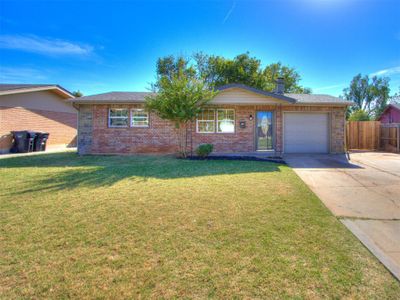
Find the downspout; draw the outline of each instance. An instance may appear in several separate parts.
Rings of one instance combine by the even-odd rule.
[[[190,143],[191,153],[191,157],[193,157],[193,119],[190,123]]]
[[[344,148],[345,154],[347,158],[348,162],[349,161],[351,160],[349,150],[348,152],[347,137],[347,127],[346,112],[344,114]],[[347,107],[346,105],[346,109],[347,111]]]
[[[77,152],[79,155],[79,134],[80,130],[79,129],[79,125],[80,113],[79,104],[77,104],[73,102],[72,104],[75,109],[77,109],[78,113],[77,114],[77,122],[76,120],[77,125],[76,127],[77,131],[77,135],[76,144]]]
[[[276,135],[278,124],[277,115],[275,116],[276,120],[275,138],[276,142],[275,147],[275,149],[278,143],[278,138],[280,142],[279,144],[280,144],[279,154],[278,154],[282,159],[283,155],[283,117],[282,108],[282,104],[278,104],[279,115],[280,123],[280,136],[279,138],[277,133]]]

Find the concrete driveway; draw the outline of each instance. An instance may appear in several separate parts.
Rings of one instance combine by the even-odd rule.
[[[287,155],[284,159],[332,212],[335,216],[339,218],[352,233],[400,280],[400,154],[370,152],[350,153],[350,160],[344,155]]]

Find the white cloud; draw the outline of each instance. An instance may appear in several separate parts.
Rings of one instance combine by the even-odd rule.
[[[335,84],[337,85],[332,85],[326,86],[315,88],[312,89],[314,93],[317,92],[322,92],[326,91],[337,90],[338,88],[342,88],[346,85],[344,84]]]
[[[396,66],[396,67],[389,68],[378,71],[370,74],[370,76],[387,76],[391,75],[400,74],[400,66]]]
[[[4,67],[0,66],[0,82],[7,83],[30,83],[35,82],[42,81],[47,79],[47,76],[42,73],[44,72],[31,68],[26,68],[8,67]]]
[[[0,48],[7,49],[11,49],[23,51],[55,56],[60,55],[68,55],[87,56],[93,52],[93,47],[88,45],[80,44],[58,39],[50,39],[42,38],[35,36],[9,35],[0,35]]]
[[[222,24],[226,24],[225,23],[230,17],[236,6],[236,2],[235,0],[232,4],[231,8],[230,9],[225,16],[223,20]]]

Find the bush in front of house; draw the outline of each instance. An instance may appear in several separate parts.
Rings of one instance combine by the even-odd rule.
[[[215,147],[211,144],[202,144],[201,146],[200,144],[196,150],[197,155],[200,157],[205,158],[209,156],[213,150],[213,147]]]

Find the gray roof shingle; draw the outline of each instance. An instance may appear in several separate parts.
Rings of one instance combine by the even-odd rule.
[[[98,94],[76,98],[71,101],[76,102],[102,102],[106,103],[113,102],[143,102],[145,101],[145,97],[153,94],[155,93],[147,92],[110,92],[106,93]]]
[[[5,92],[9,91],[22,90],[36,88],[47,88],[52,89],[56,88],[60,89],[66,93],[70,95],[72,95],[72,93],[67,90],[59,85],[55,84],[5,84],[7,83],[1,84],[0,82],[0,92]]]
[[[329,104],[352,105],[353,103],[340,98],[327,95],[305,94],[279,94],[260,90],[240,84],[230,84],[218,88],[217,90],[223,90],[231,88],[242,88],[262,95],[279,99],[295,104]],[[108,92],[89,96],[85,96],[71,100],[76,103],[116,103],[139,102],[144,102],[146,96],[155,95],[151,92]]]
[[[296,103],[303,103],[312,104],[316,103],[321,104],[337,104],[335,103],[342,104],[349,104],[349,105],[353,104],[353,102],[343,99],[329,95],[321,94],[291,94],[289,93],[284,95],[290,98],[296,99]]]

